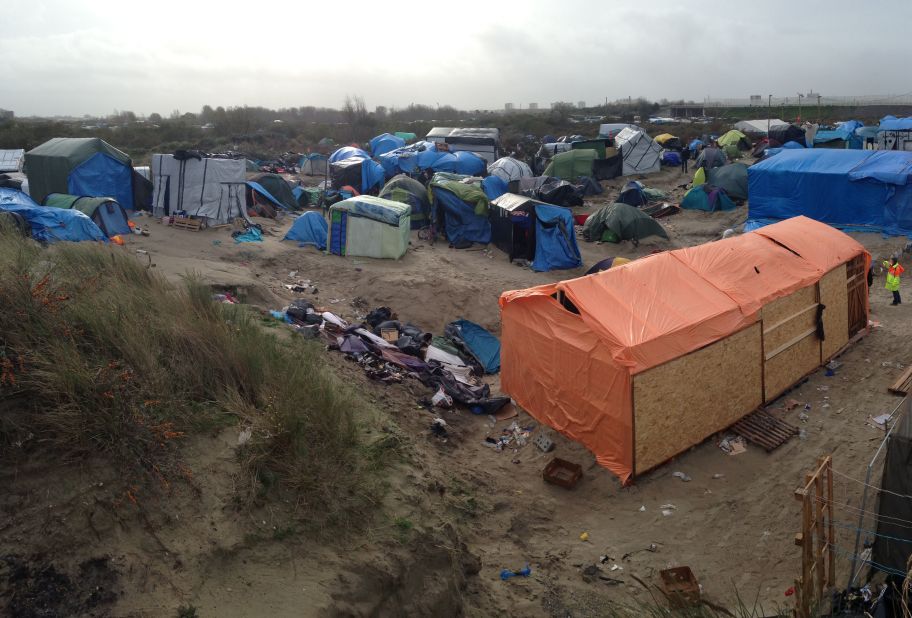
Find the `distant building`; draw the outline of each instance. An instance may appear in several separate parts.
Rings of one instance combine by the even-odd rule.
[[[504,108],[506,112],[511,112],[515,110],[515,103],[511,103],[507,102],[509,103],[505,103]]]
[[[14,112],[10,110],[0,109],[0,121],[5,120],[12,120],[14,117]]]
[[[679,104],[670,104],[669,115],[673,118],[692,118],[706,116],[703,103],[697,104],[691,103],[687,104],[681,103]]]
[[[584,109],[586,106],[585,101],[578,101],[577,103],[577,107],[580,109]]]
[[[539,106],[537,102],[532,102],[534,103],[529,103],[529,110],[538,110],[539,108]]]

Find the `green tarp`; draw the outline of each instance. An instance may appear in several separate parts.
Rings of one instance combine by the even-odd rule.
[[[726,146],[731,145],[738,146],[740,141],[744,140],[745,146],[749,146],[749,141],[744,133],[734,129],[727,132],[718,139],[717,141],[720,146]]]
[[[593,172],[593,163],[598,157],[598,151],[591,149],[576,149],[554,155],[545,170],[543,175],[554,177],[569,181],[574,181],[581,176],[592,176]]]
[[[584,240],[592,242],[603,240],[613,242],[617,242],[621,240],[630,240],[637,242],[642,239],[653,235],[668,239],[667,233],[660,224],[637,208],[626,204],[614,203],[600,209],[585,221],[582,232]]]
[[[480,184],[472,182],[471,184],[460,181],[469,177],[454,174],[442,173],[438,172],[433,176],[431,181],[428,185],[428,194],[432,204],[433,202],[433,196],[430,189],[435,186],[445,189],[456,195],[460,200],[472,206],[476,215],[485,217],[488,213],[490,203]]]
[[[398,132],[398,131],[393,134],[407,142],[414,141],[417,137],[416,133],[411,132]]]

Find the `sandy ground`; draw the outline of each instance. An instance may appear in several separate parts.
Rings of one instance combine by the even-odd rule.
[[[859,480],[884,433],[865,421],[893,409],[899,400],[886,391],[904,365],[912,362],[912,349],[904,338],[912,323],[909,305],[890,307],[881,276],[871,294],[872,318],[878,326],[838,359],[844,364],[832,378],[818,372],[786,396],[811,405],[808,422],[799,421],[796,409],[785,418],[806,430],[806,439],[793,439],[771,454],[749,444],[744,454],[729,457],[711,439],[625,488],[581,446],[541,427],[525,413],[502,423],[464,411],[444,413],[451,435],[443,442],[428,431],[432,416],[416,404],[428,391],[417,382],[386,387],[370,381],[337,354],[327,352],[327,361],[349,382],[360,384],[410,441],[414,454],[389,476],[392,487],[385,509],[389,517],[416,522],[410,537],[389,550],[382,524],[354,539],[339,539],[344,548],[296,543],[249,543],[251,525],[267,535],[281,523],[273,513],[247,520],[229,508],[231,483],[201,488],[194,510],[207,514],[188,528],[165,521],[148,523],[147,529],[174,528],[174,542],[162,538],[174,572],[149,538],[128,535],[115,525],[97,539],[133,594],[121,594],[114,615],[156,615],[180,601],[192,601],[204,615],[451,615],[603,616],[606,602],[649,597],[633,576],[656,585],[660,568],[691,566],[709,599],[732,606],[737,592],[770,611],[791,601],[785,594],[799,572],[799,553],[792,540],[799,527],[799,506],[792,494],[819,456],[832,453],[838,471]],[[296,296],[282,286],[296,279],[309,279],[318,290],[303,297],[347,318],[357,319],[365,307],[390,306],[403,319],[439,333],[452,320],[463,316],[499,333],[498,296],[504,291],[581,275],[592,263],[609,256],[639,257],[652,251],[711,241],[746,219],[745,206],[727,213],[684,212],[661,221],[672,238],[614,245],[580,242],[585,266],[577,271],[538,273],[509,263],[500,250],[454,250],[441,241],[432,247],[413,233],[409,253],[399,261],[336,257],[280,240],[291,221],[261,221],[267,233],[264,243],[236,245],[225,228],[191,232],[169,228],[144,217],[137,219],[152,235],[130,237],[124,249],[176,281],[190,273],[215,286],[238,291],[253,305],[277,310]],[[485,436],[498,434],[513,421],[551,434],[558,447],[546,456],[531,445],[499,453],[483,445]],[[540,470],[553,455],[582,464],[585,477],[574,490],[566,490],[543,483]],[[230,465],[235,437],[227,434],[206,445],[197,464],[204,469]],[[853,525],[862,485],[839,476],[836,485],[842,523]],[[479,562],[456,574],[440,536],[464,543]],[[679,201],[685,179],[676,168],[644,180],[648,185],[672,192],[669,201]],[[905,241],[865,234],[855,235],[878,258],[898,250]],[[580,571],[606,557],[600,569],[622,584],[585,583]],[[17,487],[22,513],[47,511],[28,487]],[[532,577],[500,581],[500,569],[528,566]],[[601,198],[587,203],[584,213],[612,200],[622,183],[615,181]],[[855,534],[847,528],[839,530],[838,546],[851,553]],[[844,583],[849,562],[838,560],[838,583]],[[676,470],[689,475],[690,483],[671,476]],[[458,591],[448,589],[449,581],[459,579]],[[160,553],[155,561],[146,562],[149,551]],[[641,551],[654,543],[658,551]]]

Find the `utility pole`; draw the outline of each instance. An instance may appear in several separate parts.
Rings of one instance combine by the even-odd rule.
[[[817,123],[819,124],[821,121],[821,116],[820,105],[821,95],[817,94],[817,108],[818,114]]]
[[[800,93],[796,93],[798,94],[798,116],[797,121],[800,122],[801,120],[801,101],[804,96],[804,95]]]
[[[769,139],[770,124],[771,110],[771,100],[772,96],[770,93],[768,96],[768,122],[767,135],[767,139]]]

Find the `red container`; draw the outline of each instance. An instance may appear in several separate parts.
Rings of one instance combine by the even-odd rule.
[[[588,218],[589,218],[590,214],[575,214],[577,215],[573,215],[574,221],[576,225],[583,225]]]

